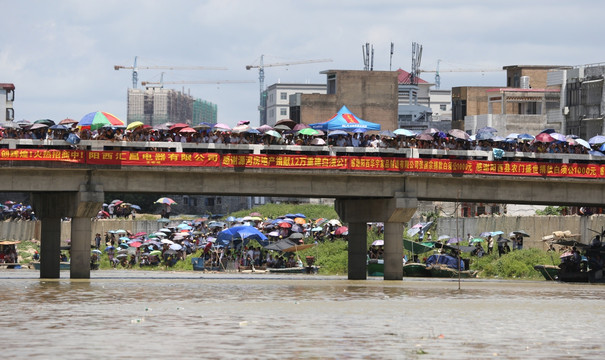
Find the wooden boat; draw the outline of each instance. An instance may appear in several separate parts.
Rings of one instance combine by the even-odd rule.
[[[554,281],[559,279],[559,275],[558,274],[559,270],[560,270],[558,266],[552,265],[536,265],[535,264],[534,269],[538,271],[543,275],[546,280],[550,281]]]
[[[406,263],[403,267],[403,276],[410,277],[431,277],[431,274],[426,265],[421,263]]]
[[[319,269],[319,266],[309,266],[305,267],[301,267],[279,268],[266,268],[266,272],[267,271],[271,273],[294,274],[299,273],[313,274],[317,274]]]
[[[431,275],[431,277],[440,278],[476,278],[478,272],[473,270],[467,270],[459,271],[445,265],[439,264],[434,264],[427,267],[427,268]]]

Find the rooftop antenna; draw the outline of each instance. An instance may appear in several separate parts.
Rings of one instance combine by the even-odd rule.
[[[413,41],[412,46],[412,70],[410,78],[410,83],[414,85],[417,85],[418,81],[419,70],[421,62],[422,52],[422,45],[419,44]]]
[[[364,70],[367,71],[373,71],[374,48],[375,47],[369,43],[364,44],[366,45],[362,45],[362,52],[364,64]]]
[[[393,70],[392,69],[392,59],[394,51],[394,44],[395,43],[391,42],[390,49],[390,54],[389,71]]]
[[[370,71],[373,71],[374,57],[374,48],[372,44],[371,49],[371,60]]]

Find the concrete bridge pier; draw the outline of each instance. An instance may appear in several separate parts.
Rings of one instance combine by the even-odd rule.
[[[348,279],[353,280],[360,280],[367,279],[366,265],[367,251],[367,222],[384,222],[384,280],[403,280],[403,232],[404,224],[410,220],[417,208],[417,199],[413,197],[408,197],[399,192],[395,197],[383,199],[336,199],[335,208],[341,219],[349,224],[349,230]]]
[[[60,219],[64,217],[72,217],[70,273],[70,278],[90,278],[90,262],[91,244],[93,237],[91,220],[101,208],[104,198],[103,188],[98,185],[81,185],[78,192],[36,193],[32,194],[33,206],[36,213],[42,222],[41,249],[41,267],[40,278],[59,278],[60,231],[61,226]]]
[[[47,217],[41,218],[42,229],[40,243],[40,278],[52,279],[60,277],[60,257],[61,221],[61,217]],[[38,211],[36,211],[39,217]]]

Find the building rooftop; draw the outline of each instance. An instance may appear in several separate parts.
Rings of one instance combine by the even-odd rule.
[[[560,90],[558,89],[543,89],[523,88],[492,88],[485,91],[488,92],[560,92]]]
[[[411,84],[411,74],[403,69],[399,68],[397,71],[398,75],[398,84],[405,84],[403,85]],[[417,77],[417,83],[420,84],[428,84],[430,83],[424,80],[419,77]]]
[[[0,83],[0,88],[4,89],[5,90],[15,90],[15,88],[14,84],[10,83]]]

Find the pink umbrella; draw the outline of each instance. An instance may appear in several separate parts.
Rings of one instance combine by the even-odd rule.
[[[264,125],[263,125],[255,129],[262,133],[265,133],[267,131],[272,130],[274,129],[270,126],[266,124]]]
[[[184,127],[186,128],[182,128],[179,132],[180,133],[195,133],[196,131],[196,130],[190,127]]]
[[[537,141],[545,143],[549,143],[555,141],[555,140],[552,136],[547,133],[540,133],[535,137],[535,141]]]
[[[139,247],[143,244],[142,243],[138,241],[136,241],[131,243],[130,242],[129,246],[132,247],[138,248]]]
[[[303,129],[305,128],[309,128],[310,126],[306,124],[296,124],[292,130],[294,131],[298,131]]]
[[[215,130],[216,129],[223,130],[231,130],[231,127],[223,123],[218,123],[214,125]]]
[[[334,235],[340,235],[344,234],[348,232],[348,227],[344,226],[340,226],[334,231]]]

